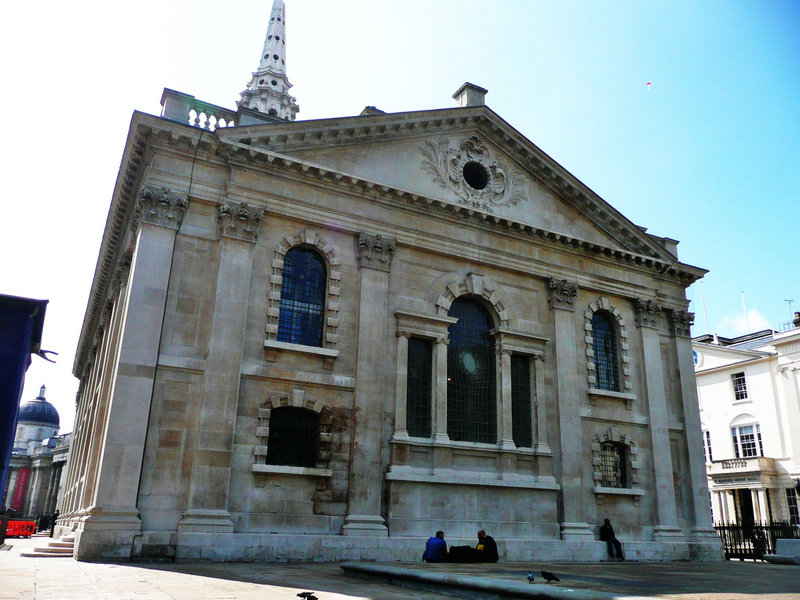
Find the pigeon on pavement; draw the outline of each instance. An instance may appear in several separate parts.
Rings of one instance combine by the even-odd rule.
[[[541,574],[548,584],[553,582],[560,581],[560,579],[554,574],[547,571],[541,571]]]
[[[530,570],[527,574],[527,579],[529,583],[533,583],[534,581],[534,576],[533,576],[531,571]]]

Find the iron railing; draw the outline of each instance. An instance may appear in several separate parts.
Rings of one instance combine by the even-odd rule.
[[[771,554],[775,552],[775,540],[781,538],[800,538],[800,525],[793,525],[787,522],[757,523],[748,526],[743,524],[722,522],[713,525],[723,543],[726,560],[737,559],[742,560],[746,559],[763,560],[764,554]]]

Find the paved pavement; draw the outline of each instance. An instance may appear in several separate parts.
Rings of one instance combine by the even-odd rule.
[[[42,544],[42,538],[8,540],[11,549],[0,552],[0,600],[31,600],[294,600],[301,591],[314,591],[319,600],[397,600],[416,599],[445,600],[449,597],[429,591],[400,587],[379,579],[366,579],[345,575],[339,564],[329,563],[212,563],[195,561],[172,563],[85,563],[66,558],[24,558],[19,554]],[[800,567],[746,562],[694,563],[499,563],[495,565],[433,565],[393,563],[390,567],[420,570],[428,574],[439,574],[451,581],[472,576],[494,581],[498,590],[510,583],[525,583],[525,574],[532,568],[538,582],[525,589],[539,590],[550,597],[598,596],[665,598],[676,600],[771,600],[800,599]],[[538,572],[543,569],[554,572],[562,578],[560,583],[549,585],[542,583]],[[477,592],[472,598],[493,598],[494,594]]]

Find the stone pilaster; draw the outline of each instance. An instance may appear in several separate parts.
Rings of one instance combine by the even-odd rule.
[[[227,510],[234,432],[239,392],[240,374],[254,249],[265,211],[249,207],[245,203],[233,204],[224,203],[218,206],[218,222],[220,237],[220,251],[215,300],[208,354],[203,382],[203,394],[189,496],[187,508],[178,526],[179,539],[192,534],[232,534],[234,525]],[[224,537],[216,540],[223,543]]]
[[[580,441],[582,437],[578,395],[579,391],[578,380],[577,347],[578,341],[574,319],[575,303],[578,287],[576,282],[548,278],[546,283],[549,305],[554,325],[556,385],[561,457],[560,466],[560,478],[561,490],[559,498],[561,519],[561,537],[565,540],[594,540],[594,534],[585,520],[584,500],[585,492],[581,477],[586,459]]]
[[[652,454],[655,478],[656,516],[654,527],[654,541],[679,541],[684,536],[677,524],[677,518],[673,482],[673,468],[671,459],[668,420],[658,321],[662,311],[660,304],[650,300],[636,298],[634,302],[635,321],[640,330],[642,340]]]
[[[388,530],[381,515],[381,469],[383,401],[386,396],[385,382],[386,346],[389,313],[388,306],[389,272],[396,245],[396,239],[360,232],[355,240],[356,256],[359,268],[360,288],[357,341],[358,355],[355,397],[354,425],[348,507],[348,511],[342,531],[343,535],[388,536]]]
[[[691,532],[692,541],[720,546],[720,540],[712,526],[708,496],[708,488],[698,402],[690,333],[690,328],[694,318],[694,314],[683,310],[671,309],[670,314],[673,334],[677,352],[686,439],[689,453],[688,465],[689,469],[691,510],[690,517],[693,526]]]
[[[108,387],[107,409],[103,419],[105,444],[99,458],[92,487],[92,501],[76,535],[75,557],[130,557],[133,538],[142,532],[137,505],[137,495],[151,403],[176,233],[188,203],[186,196],[173,193],[164,188],[143,186],[139,193],[134,224],[137,228],[136,242],[126,286],[121,289],[122,331],[112,372],[113,384]]]

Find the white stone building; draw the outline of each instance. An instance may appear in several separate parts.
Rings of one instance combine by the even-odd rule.
[[[711,527],[684,288],[706,272],[677,260],[677,241],[652,235],[632,223],[485,105],[486,90],[467,83],[455,94],[457,108],[387,114],[370,106],[358,116],[300,121],[285,72],[285,8],[276,0],[260,64],[235,112],[165,89],[162,116],[134,113],[111,205],[74,366],[81,383],[61,529],[75,531],[77,558],[157,556],[226,559],[418,559],[428,535],[444,528],[450,542],[471,543],[479,527],[497,537],[502,559],[601,559],[606,547],[595,535],[603,517],[611,517],[630,558],[720,558],[719,540]]]
[[[709,486],[714,521],[748,525],[778,521],[800,524],[800,513],[795,485],[800,476],[800,314],[797,314],[794,328],[780,333],[768,330],[733,338],[706,335],[695,338],[693,344],[699,401]]]
[[[15,437],[9,467],[9,477],[5,497],[0,508],[11,509],[22,516],[32,518],[38,515],[52,515],[56,509],[61,484],[66,473],[65,468],[69,448],[70,434],[59,435],[60,419],[57,411],[53,405],[47,401],[45,396],[46,388],[42,386],[37,397],[23,404],[19,410]]]

